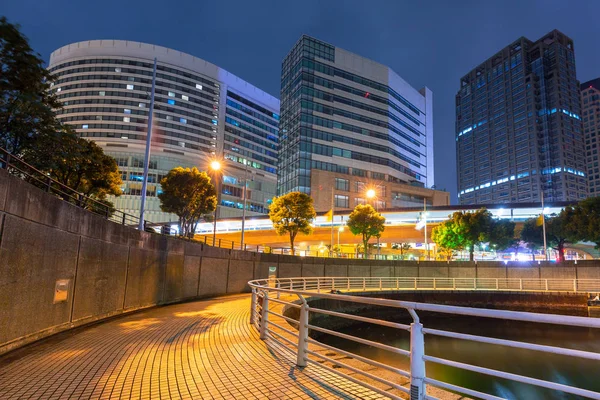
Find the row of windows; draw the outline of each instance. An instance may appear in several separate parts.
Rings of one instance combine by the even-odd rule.
[[[308,72],[303,72],[296,80],[292,86],[295,87],[300,81],[304,81],[330,89],[335,90],[340,90],[345,92],[351,94],[366,98],[370,100],[384,104],[392,108],[420,127],[421,124],[419,120],[408,113],[394,102],[387,98],[371,93],[327,79],[320,77]]]
[[[233,127],[228,125],[225,126],[225,131],[235,135],[235,137],[241,138],[253,141],[253,142],[270,149],[277,150],[277,144],[260,139],[255,136]],[[262,137],[266,137],[265,133]]]
[[[267,109],[249,100],[230,91],[227,91],[227,96],[252,108],[266,115],[266,116],[274,118],[275,120],[279,120],[279,115],[270,111]]]
[[[310,55],[317,56],[326,60],[333,62],[335,61],[335,48],[332,46],[323,42],[318,41],[312,38],[305,37],[302,41],[303,46],[302,50]]]
[[[226,117],[226,123],[228,123],[257,135],[265,138],[276,143],[278,142],[278,139],[276,135],[272,135],[267,133],[248,125],[229,117]]]
[[[241,140],[237,137],[232,136],[227,134],[226,133],[224,137],[226,141],[230,142],[232,146],[232,150],[235,151],[235,146],[241,146],[251,150],[256,151],[262,154],[264,154],[270,157],[277,158],[277,152],[269,151],[264,148],[248,142]]]
[[[416,172],[400,164],[388,159],[367,154],[340,149],[325,145],[310,143],[302,141],[300,144],[300,151],[310,152],[314,154],[318,154],[330,157],[334,155],[337,155],[355,160],[367,162],[380,165],[388,166],[394,169],[417,179],[421,176]]]
[[[275,174],[276,172],[276,168],[267,166],[261,164],[236,155],[227,153],[224,156],[225,159],[230,160],[234,162],[239,163],[243,165],[248,165],[256,169],[261,169],[267,172]]]
[[[141,67],[149,69],[152,71],[153,67],[153,64],[149,62],[145,62],[122,59],[107,59],[102,58],[98,59],[86,59],[62,63],[50,68],[50,72],[71,66],[90,64],[106,64],[127,65]],[[177,75],[200,82],[218,89],[218,84],[201,76],[182,71],[177,69],[161,65],[157,65],[157,71],[162,71]]]
[[[102,132],[93,132],[81,131],[79,133],[81,137],[92,138],[110,138],[119,137],[122,139],[136,140],[145,141],[147,135],[140,135],[128,133]],[[214,150],[213,147],[205,147],[178,140],[169,139],[165,137],[153,137],[152,142],[158,144],[166,144],[188,149],[205,152],[210,154],[214,154]],[[182,136],[175,135],[168,132],[162,134],[165,136],[178,137]]]
[[[301,88],[301,93],[309,96],[314,97],[331,102],[336,102],[381,115],[393,120],[413,133],[417,135],[417,137],[421,136],[420,132],[410,126],[395,115],[394,114],[376,107],[370,106],[364,103],[348,99],[344,97],[330,94],[317,89],[307,87],[303,85]],[[385,125],[392,126],[386,123],[385,123]]]
[[[303,58],[301,65],[302,67],[317,71],[330,76],[337,76],[350,81],[364,85],[389,94],[404,105],[410,110],[417,115],[420,115],[420,110],[398,93],[386,85],[376,82],[331,66],[326,65],[319,62]]]
[[[301,137],[308,137],[323,140],[329,142],[338,142],[345,143],[373,150],[385,152],[401,159],[419,168],[424,166],[416,160],[410,158],[389,147],[356,139],[351,137],[329,133],[318,130],[302,127],[301,132]],[[408,151],[417,156],[420,156],[420,154],[407,146],[404,145],[397,141],[395,141],[398,146]]]
[[[237,103],[230,99],[226,99],[226,104],[231,107],[235,108],[253,117],[269,124],[275,127],[278,127],[279,123],[271,118],[269,118],[260,113],[255,111],[252,109],[238,103]]]
[[[228,143],[224,143],[224,149],[230,151],[240,154],[248,158],[259,161],[263,162],[263,163],[275,166],[278,160],[274,159],[270,159],[261,155],[255,153],[244,149],[240,149],[238,146]]]
[[[227,108],[226,113],[227,114],[240,119],[244,121],[262,129],[266,131],[276,135],[278,134],[278,130],[269,126],[265,125],[265,124],[247,116],[247,115],[240,113],[229,108]]]

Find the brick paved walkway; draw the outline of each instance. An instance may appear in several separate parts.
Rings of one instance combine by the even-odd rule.
[[[62,333],[42,342],[0,357],[0,399],[259,399],[372,399],[382,397],[316,366],[310,366],[303,371],[296,369],[293,356],[271,344],[268,348],[249,323],[250,296],[238,295],[152,309],[72,332]]]

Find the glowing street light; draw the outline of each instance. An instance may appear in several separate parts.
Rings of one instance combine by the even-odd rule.
[[[376,197],[376,193],[374,189],[369,189],[368,191],[367,189],[366,196],[367,198],[371,199],[375,197]]]
[[[210,163],[210,167],[213,172],[214,172],[214,176],[216,192],[217,202],[214,213],[213,237],[213,246],[217,245],[216,244],[216,235],[217,217],[218,203],[219,199],[218,178],[218,173],[221,169],[221,164],[219,161],[215,160]]]

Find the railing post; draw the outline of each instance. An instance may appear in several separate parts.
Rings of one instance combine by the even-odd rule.
[[[497,277],[495,280],[496,290],[499,290],[499,282]]]
[[[363,278],[363,286],[362,290],[365,291],[366,289],[366,280],[367,279]]]
[[[320,280],[321,279],[317,278],[317,292],[320,293]]]
[[[573,279],[573,291],[576,292],[577,292],[577,279]]]
[[[396,290],[399,290],[399,278],[396,278]]]
[[[522,279],[519,279],[519,290],[521,291],[523,290],[523,286]]]
[[[379,289],[381,292],[382,288],[382,279],[380,276],[379,281]]]
[[[268,290],[264,292],[264,293],[261,312],[260,335],[260,339],[262,340],[266,340],[267,336],[268,328]]]
[[[331,279],[332,283],[331,284],[331,289],[334,290],[335,290],[335,279],[333,276]]]
[[[307,279],[303,278],[303,291],[306,291],[306,280]]]
[[[433,278],[433,289],[436,290],[437,288],[436,282],[436,278]]]
[[[417,279],[415,276],[414,281],[414,288],[416,291],[417,287]]]
[[[222,240],[220,237],[218,243],[219,243],[218,247],[221,248],[221,240]]]
[[[282,288],[281,287],[281,284],[279,280],[279,278],[276,282],[276,288],[278,289]],[[279,299],[280,299],[280,291],[278,290],[276,293],[276,298]]]
[[[350,282],[350,278],[349,277],[345,278],[347,279],[347,290],[349,291],[351,286]]]
[[[545,291],[546,291],[550,290],[548,288],[548,279],[545,279]]]
[[[411,378],[410,385],[410,400],[423,400],[425,395],[425,384],[424,379],[426,376],[424,356],[424,336],[422,331],[423,325],[419,322],[411,322],[410,367],[410,374]]]
[[[473,278],[473,289],[477,289],[477,278]]]
[[[52,180],[50,177],[48,177],[46,185],[46,192],[51,192],[51,188]]]
[[[454,278],[452,278],[453,286],[453,290],[457,289],[456,288],[456,279]]]
[[[296,366],[301,367],[306,367],[307,363],[308,353],[307,354],[308,346],[308,337],[309,309],[305,300],[303,303],[300,311],[298,331],[298,346]]]
[[[256,289],[254,288],[252,288],[251,307],[250,319],[250,323],[251,325],[254,323],[255,319],[256,306],[257,300],[257,296]]]

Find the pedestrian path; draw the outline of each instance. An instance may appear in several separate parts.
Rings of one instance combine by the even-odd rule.
[[[304,399],[375,399],[381,396],[317,366],[310,366],[303,370],[297,368],[292,354],[270,342],[268,347],[249,323],[250,295],[235,295],[151,309],[85,328],[59,334],[46,340],[0,357],[0,399]]]

